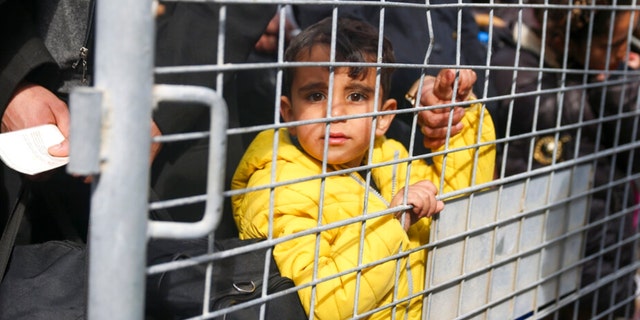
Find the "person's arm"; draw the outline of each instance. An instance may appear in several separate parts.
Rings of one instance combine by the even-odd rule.
[[[0,53],[0,114],[3,114],[10,99],[22,82],[26,81],[43,86],[51,90],[59,83],[57,65],[41,40],[37,35],[28,6],[28,1],[8,0],[0,5],[0,38],[2,42]]]
[[[4,40],[0,56],[0,113],[2,117],[1,126],[2,132],[18,130],[44,124],[56,124],[66,138],[68,137],[69,127],[69,115],[67,107],[52,91],[59,83],[58,67],[41,40],[36,33],[34,24],[26,1],[9,0],[0,5],[0,38]],[[53,155],[62,156],[68,155],[68,143],[66,139],[61,146],[52,147],[49,152]]]

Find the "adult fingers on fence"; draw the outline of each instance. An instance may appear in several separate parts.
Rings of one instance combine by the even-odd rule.
[[[469,69],[463,69],[458,71],[451,69],[442,69],[436,77],[425,77],[423,82],[421,91],[420,104],[426,106],[450,105],[455,93],[455,101],[463,101],[472,97],[471,90],[477,78],[475,72]],[[418,122],[421,127],[421,131],[424,135],[423,143],[425,147],[433,149],[439,148],[446,142],[447,136],[455,136],[463,130],[463,125],[461,121],[464,116],[465,112],[464,108],[455,106],[451,110],[451,107],[433,108],[421,111],[418,115]]]
[[[463,130],[464,126],[461,121],[465,114],[465,109],[460,107],[454,107],[452,111],[450,108],[441,108],[423,111],[419,115],[420,130],[424,135],[423,143],[426,148],[436,149],[445,144],[447,137],[455,136]],[[451,126],[448,125],[451,118]]]
[[[420,99],[423,105],[432,105],[445,101],[450,104],[454,98],[457,101],[464,101],[468,99],[471,93],[473,86],[477,79],[477,75],[473,70],[469,69],[453,70],[455,69],[443,69],[438,74],[433,81],[433,87],[431,90],[423,86],[422,92],[424,99]],[[455,97],[454,96],[454,89],[455,91]]]

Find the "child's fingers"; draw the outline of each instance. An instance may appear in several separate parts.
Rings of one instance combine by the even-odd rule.
[[[420,188],[424,188],[429,192],[435,194],[433,195],[437,194],[438,190],[434,183],[428,180],[423,180],[418,182],[411,186],[416,186]]]
[[[436,200],[437,189],[432,182],[425,180],[417,183],[411,186],[411,189],[408,195],[408,203],[413,206],[412,213],[419,218],[428,217],[440,211],[443,206],[442,202]]]

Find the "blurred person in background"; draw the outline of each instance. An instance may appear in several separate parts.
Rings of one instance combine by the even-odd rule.
[[[522,24],[510,20],[507,27],[495,29],[494,50],[491,66],[511,67],[493,72],[491,78],[499,97],[541,90],[552,90],[562,86],[566,91],[504,99],[490,110],[496,126],[498,138],[513,137],[499,152],[496,172],[502,177],[537,169],[548,165],[591,155],[638,141],[640,134],[634,128],[635,118],[630,116],[595,124],[572,125],[637,111],[639,82],[636,75],[614,73],[628,68],[629,32],[636,28],[639,13],[625,10],[603,10],[576,8],[540,9],[524,8],[522,12]],[[590,319],[614,309],[615,316],[629,318],[633,313],[634,269],[622,275],[614,274],[633,263],[635,244],[626,241],[638,231],[633,222],[634,212],[625,212],[635,203],[634,184],[615,182],[625,180],[631,159],[632,172],[640,171],[640,157],[632,151],[597,156],[593,178],[593,193],[590,198],[589,226],[586,232],[586,244],[582,266],[581,289],[608,276],[616,276],[614,281],[602,284],[598,289],[581,292],[580,302],[570,304],[560,310],[560,319],[570,319],[576,309],[578,319]],[[542,130],[554,130],[537,136],[532,147],[531,137],[515,139],[519,136]],[[516,79],[513,68],[541,68],[549,68],[545,71],[518,70]],[[595,6],[612,6],[612,0],[595,0]],[[569,4],[582,5],[593,3],[577,0]],[[606,84],[604,81],[625,80],[620,84]],[[616,5],[630,5],[631,1],[615,1]],[[554,0],[550,4],[567,4],[566,1]],[[532,0],[528,3],[543,4],[541,0]],[[600,72],[586,74],[587,69]],[[583,85],[595,85],[587,89]]]

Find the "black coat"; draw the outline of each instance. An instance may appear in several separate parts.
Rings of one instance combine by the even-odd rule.
[[[44,86],[54,91],[60,82],[57,65],[53,58],[37,34],[35,25],[30,12],[28,1],[4,0],[0,4],[0,38],[2,42],[0,49],[0,115],[3,114],[9,100],[19,83],[26,79]]]
[[[61,78],[57,64],[45,46],[42,40],[38,37],[35,24],[33,20],[29,1],[15,0],[1,0],[0,5],[0,38],[3,42],[0,46],[0,117],[3,115],[9,101],[20,82],[27,80],[41,85],[54,92],[61,83]],[[2,163],[0,167],[0,222],[0,228],[4,227],[6,219],[16,200],[21,183],[20,176]],[[31,231],[38,234],[47,233],[47,230]],[[51,224],[49,220],[42,225]],[[32,238],[31,234],[24,237]]]

